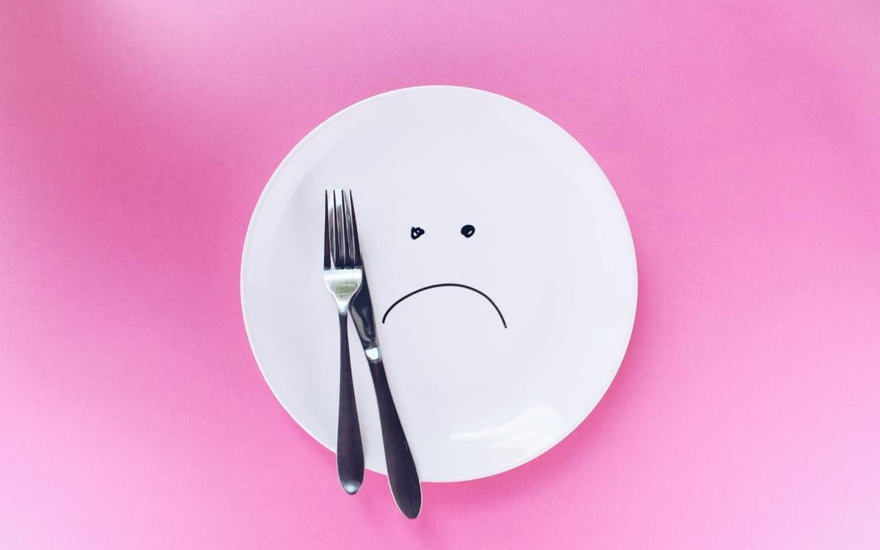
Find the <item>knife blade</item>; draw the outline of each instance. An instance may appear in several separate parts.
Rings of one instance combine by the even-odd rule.
[[[384,366],[376,328],[374,312],[368,285],[366,269],[364,267],[362,287],[350,304],[350,314],[363,348],[369,367],[377,399],[389,482],[394,499],[399,509],[406,517],[413,519],[418,516],[422,504],[420,483],[414,461],[392,397]]]

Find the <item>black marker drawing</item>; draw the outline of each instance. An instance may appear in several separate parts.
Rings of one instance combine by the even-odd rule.
[[[474,235],[475,231],[475,229],[473,225],[467,224],[468,225],[464,225],[461,229],[461,233],[464,237],[469,238]]]
[[[506,320],[499,308],[489,296],[483,292],[475,288],[463,284],[453,283],[444,283],[440,284],[429,285],[418,289],[407,294],[397,300],[387,309],[382,318],[382,323],[384,324],[391,310],[404,300],[424,291],[440,287],[457,287],[466,289],[474,292],[485,298],[494,308],[499,316],[504,328],[507,328]]]
[[[411,239],[415,240],[416,239],[417,239],[425,233],[424,229],[421,228],[421,227],[415,226],[411,228]]]

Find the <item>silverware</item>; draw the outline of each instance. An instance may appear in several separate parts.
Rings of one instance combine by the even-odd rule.
[[[365,269],[361,258],[353,200],[349,191],[348,195],[352,224],[354,249],[356,253],[355,265],[361,269],[362,283],[351,304],[351,315],[368,362],[377,399],[389,482],[396,503],[401,512],[408,518],[416,518],[419,514],[422,502],[420,482],[413,458],[391,394],[383,363]]]
[[[348,312],[351,301],[361,288],[364,279],[361,265],[350,194],[342,189],[331,192],[325,190],[324,267],[324,283],[337,304],[340,332],[340,384],[337,439],[337,470],[341,485],[348,494],[356,493],[364,480],[364,457],[351,370],[348,337]]]

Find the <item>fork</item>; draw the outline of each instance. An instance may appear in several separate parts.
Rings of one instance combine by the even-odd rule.
[[[338,189],[325,192],[324,265],[324,280],[326,288],[334,298],[338,311],[340,334],[340,382],[337,441],[337,470],[341,485],[348,494],[356,494],[364,478],[364,455],[356,405],[351,368],[348,338],[348,315],[350,302],[360,289],[363,281],[363,270],[360,264],[360,253],[353,226],[351,197],[349,191]]]

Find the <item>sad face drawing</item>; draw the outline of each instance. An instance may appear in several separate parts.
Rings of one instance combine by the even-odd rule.
[[[391,310],[403,301],[412,297],[422,292],[438,288],[449,287],[459,288],[477,293],[488,301],[498,314],[502,325],[507,329],[507,324],[502,312],[496,303],[484,292],[471,286],[460,283],[435,283],[414,290],[401,297],[388,307],[382,317],[382,323],[385,323]],[[472,224],[466,224],[461,227],[460,232],[462,236],[468,239],[474,236],[476,230]],[[425,235],[425,230],[418,226],[413,226],[410,231],[411,240],[415,240]]]

